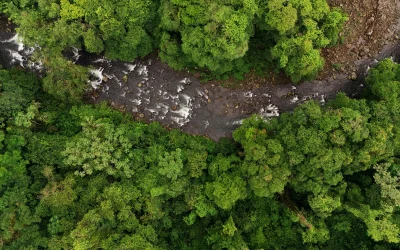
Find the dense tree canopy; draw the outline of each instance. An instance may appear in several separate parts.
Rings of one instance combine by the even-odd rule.
[[[265,67],[277,70],[281,69],[295,82],[314,78],[324,65],[324,61],[320,54],[320,49],[337,43],[340,30],[347,18],[341,11],[329,7],[326,0],[225,0],[209,1],[187,0],[111,0],[103,1],[81,0],[17,0],[5,2],[1,8],[18,26],[18,31],[26,43],[40,45],[52,81],[55,86],[48,86],[49,91],[63,100],[66,92],[74,96],[81,94],[85,82],[80,79],[86,75],[74,78],[76,82],[70,82],[71,76],[62,82],[59,75],[51,69],[68,64],[60,52],[76,47],[95,53],[104,53],[107,58],[129,61],[148,54],[157,48],[161,59],[175,69],[191,68],[196,69],[216,77],[245,74],[250,68]],[[76,65],[64,66],[64,72],[79,72]],[[64,93],[60,93],[60,86],[64,86]]]
[[[233,135],[234,141],[226,139],[217,142],[201,137],[191,136],[176,130],[166,130],[157,123],[146,124],[135,122],[127,115],[111,109],[104,104],[96,106],[62,103],[43,92],[40,81],[35,76],[18,70],[0,71],[0,125],[0,244],[5,249],[265,249],[394,249],[400,246],[399,184],[400,120],[400,66],[386,59],[370,72],[365,99],[351,99],[342,94],[323,107],[312,101],[267,122],[256,116],[247,120]]]

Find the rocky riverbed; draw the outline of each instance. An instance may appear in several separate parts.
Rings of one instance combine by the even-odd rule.
[[[119,110],[129,112],[138,120],[157,121],[169,128],[178,128],[187,133],[206,136],[216,140],[222,137],[230,136],[233,130],[241,124],[242,120],[253,114],[258,114],[267,119],[271,117],[278,116],[280,112],[289,111],[305,101],[312,99],[318,101],[323,104],[339,92],[344,92],[353,97],[363,89],[363,79],[367,73],[369,68],[384,58],[391,57],[395,60],[400,57],[400,44],[395,38],[392,42],[382,45],[381,52],[376,55],[358,57],[353,63],[350,71],[340,70],[322,79],[295,85],[288,83],[262,84],[250,85],[235,89],[223,87],[215,82],[203,83],[189,72],[175,71],[158,59],[156,54],[152,54],[143,59],[138,59],[132,62],[113,62],[97,55],[89,55],[75,48],[72,49],[70,58],[76,63],[88,66],[91,70],[91,78],[88,84],[88,101],[94,103],[106,101]],[[40,61],[33,62],[29,60],[31,54],[40,47],[33,48],[25,47],[17,34],[3,29],[0,33],[0,63],[6,67],[15,66],[28,68],[34,71],[42,71],[42,65]],[[393,27],[400,27],[396,23]],[[347,46],[350,51],[353,47]]]

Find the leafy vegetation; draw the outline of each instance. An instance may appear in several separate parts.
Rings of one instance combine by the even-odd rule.
[[[219,142],[162,128],[158,123],[145,124],[133,121],[130,117],[105,106],[75,105],[52,98],[40,88],[42,82],[33,75],[18,70],[0,71],[0,128],[0,241],[4,249],[299,249],[394,249],[399,247],[400,222],[399,207],[400,97],[400,66],[386,59],[370,72],[364,99],[351,99],[342,94],[323,107],[312,101],[267,122],[256,116],[249,119],[233,134],[234,141],[224,139]]]
[[[107,58],[129,61],[147,55],[157,48],[161,59],[175,69],[192,68],[214,77],[222,77],[232,75],[240,78],[252,68],[282,69],[295,83],[314,78],[324,65],[324,61],[320,54],[320,49],[337,43],[340,31],[347,18],[339,9],[330,9],[326,0],[230,0],[205,1],[191,0],[92,1],[86,0],[16,0],[7,2],[1,7],[18,26],[18,30],[26,43],[32,45],[37,44],[44,48],[43,53],[53,86],[47,85],[47,89],[57,97],[65,100],[65,93],[70,93],[73,98],[82,93],[85,83],[82,79],[86,75],[80,72],[78,78],[70,75],[79,73],[78,66],[68,63],[62,56],[62,52],[76,46],[92,53],[104,53]],[[61,64],[65,73],[63,80],[56,74]]]

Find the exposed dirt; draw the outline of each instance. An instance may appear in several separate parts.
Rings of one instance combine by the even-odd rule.
[[[14,32],[15,30],[15,25],[10,22],[5,15],[1,14],[0,15],[0,30],[4,32]]]
[[[341,34],[344,41],[337,46],[322,50],[322,54],[325,59],[325,68],[319,75],[318,79],[324,79],[330,76],[342,73],[346,73],[351,78],[358,66],[355,62],[365,59],[373,59],[386,46],[397,42],[399,36],[400,0],[328,0],[329,4],[333,7],[339,7],[347,13],[349,20],[345,25],[344,29]]]
[[[318,75],[316,80],[324,80],[330,77],[334,79],[341,74],[347,74],[349,78],[356,78],[360,64],[373,60],[384,48],[396,44],[400,38],[400,24],[399,20],[400,16],[400,0],[328,0],[329,5],[333,8],[338,8],[345,12],[348,16],[348,20],[345,24],[343,31],[340,34],[337,45],[327,48],[321,50],[321,54],[325,60],[325,64],[324,68]],[[212,82],[221,84],[230,88],[235,88],[252,89],[267,84],[274,85],[291,84],[290,79],[282,74],[275,74],[271,73],[266,77],[262,77],[252,72],[246,75],[245,80],[239,80],[231,79],[223,81],[218,81]]]

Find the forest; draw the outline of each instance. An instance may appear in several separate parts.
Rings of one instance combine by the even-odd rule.
[[[234,250],[257,249],[366,249],[383,250],[400,249],[400,65],[389,58],[380,62],[368,72],[363,93],[356,98],[341,93],[323,105],[315,101],[308,101],[291,111],[266,120],[257,115],[250,116],[230,137],[217,141],[184,133],[177,129],[167,129],[157,122],[147,123],[134,120],[131,114],[114,109],[105,102],[95,105],[87,104],[82,97],[87,89],[88,69],[69,60],[64,53],[75,46],[91,53],[103,53],[108,59],[129,61],[144,56],[156,50],[162,60],[175,69],[190,68],[217,78],[229,75],[242,75],[250,69],[281,70],[295,82],[314,78],[325,63],[319,49],[340,43],[340,30],[347,18],[342,10],[330,8],[326,0],[229,0],[207,1],[179,0],[103,1],[81,0],[16,0],[0,3],[0,8],[14,24],[26,43],[42,47],[34,56],[44,62],[46,74],[40,75],[18,67],[0,69],[0,249],[183,249],[227,249]]]
[[[268,69],[281,70],[295,82],[314,78],[324,65],[324,60],[319,52],[321,48],[334,45],[340,40],[340,31],[347,18],[345,13],[339,9],[330,8],[326,0],[220,0],[211,2],[194,0],[143,0],[139,1],[123,0],[94,1],[88,0],[14,0],[0,4],[0,12],[6,13],[13,22],[18,25],[18,31],[28,45],[40,45],[42,49],[41,57],[47,68],[47,75],[44,82],[47,91],[65,100],[69,96],[76,97],[83,94],[85,87],[82,80],[86,73],[74,65],[70,65],[63,57],[63,52],[72,47],[81,48],[88,52],[103,53],[107,58],[128,61],[144,56],[156,49],[160,58],[174,69],[180,70],[186,68],[192,69],[212,78],[225,78],[232,75],[240,78],[251,69],[263,70]]]

